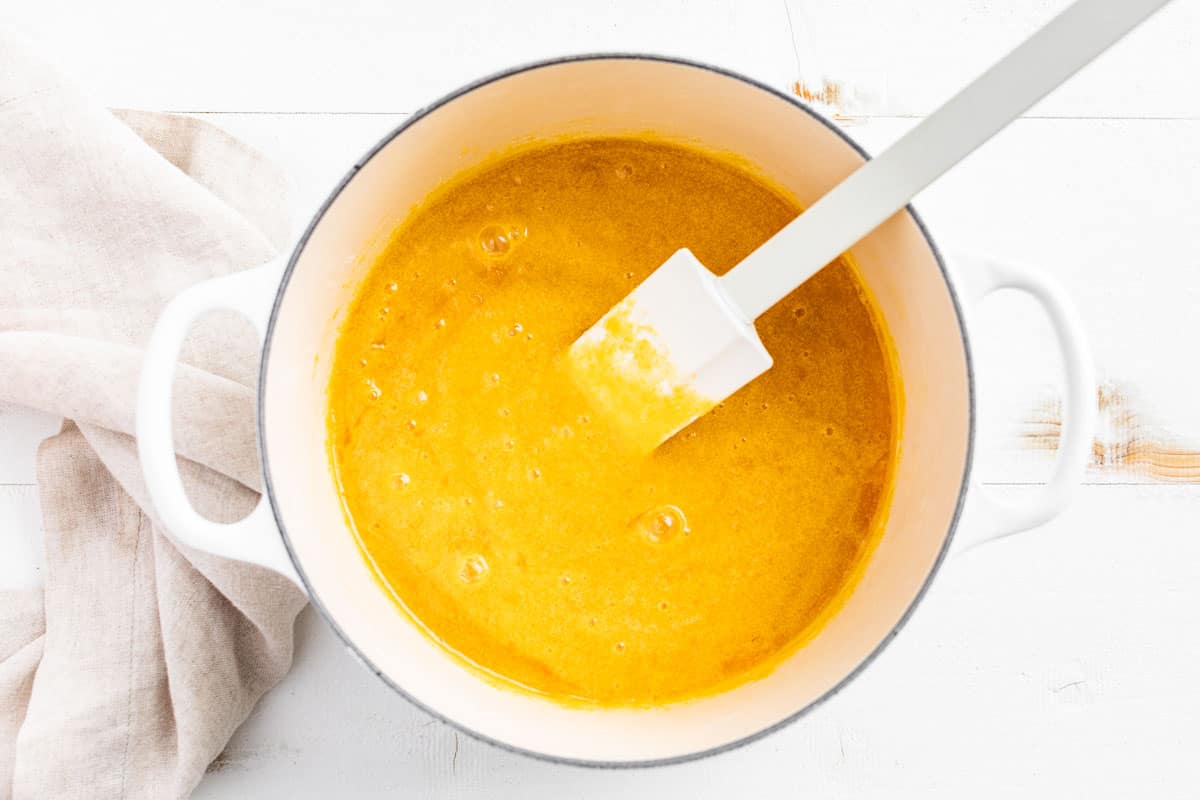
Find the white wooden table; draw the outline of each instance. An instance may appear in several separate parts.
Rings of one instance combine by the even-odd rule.
[[[1135,437],[1176,449],[1184,467],[1167,480],[1119,463],[1093,469],[1073,509],[1050,526],[952,559],[908,628],[860,680],[810,717],[753,746],[695,764],[649,771],[605,772],[548,765],[479,744],[411,708],[350,659],[311,610],[301,616],[295,667],[234,738],[196,797],[718,797],[945,798],[1013,796],[1195,798],[1200,787],[1200,471],[1200,357],[1200,94],[1193,83],[1200,70],[1200,0],[1178,0],[926,194],[917,203],[936,238],[950,249],[1036,263],[1066,285],[1080,306],[1103,378],[1142,418],[1137,431],[1109,409],[1101,439],[1109,462]],[[263,149],[291,169],[299,189],[297,216],[304,217],[351,161],[413,109],[466,81],[515,62],[577,51],[634,50],[683,55],[737,69],[781,88],[819,91],[826,79],[842,89],[841,125],[870,150],[878,151],[1022,35],[1065,5],[1065,0],[927,0],[916,4],[871,0],[612,0],[608,2],[403,3],[396,0],[213,0],[183,3],[160,0],[5,0],[0,19],[29,33],[109,106],[197,113]],[[1047,324],[1030,301],[998,297],[982,309],[975,331],[984,433],[977,471],[998,492],[1020,498],[1045,478],[1051,459],[1023,438],[1058,389]],[[37,580],[39,515],[33,469],[34,450],[58,421],[0,407],[0,583]]]

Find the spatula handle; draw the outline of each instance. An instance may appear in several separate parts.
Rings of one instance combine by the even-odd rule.
[[[720,279],[725,293],[749,318],[753,320],[907,204],[920,191],[1170,0],[1078,0],[938,109],[878,157],[864,164]]]

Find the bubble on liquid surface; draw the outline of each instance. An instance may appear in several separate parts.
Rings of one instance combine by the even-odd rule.
[[[470,554],[463,561],[459,571],[459,578],[466,583],[475,583],[482,579],[487,575],[489,568],[487,562],[482,555],[476,554]]]
[[[658,543],[669,541],[677,535],[690,533],[690,529],[683,511],[675,505],[666,504],[651,509],[638,516],[631,524],[632,528],[651,542]]]
[[[510,233],[503,226],[492,224],[484,227],[480,232],[478,239],[480,248],[486,256],[497,258],[502,257],[510,251],[512,243]]]

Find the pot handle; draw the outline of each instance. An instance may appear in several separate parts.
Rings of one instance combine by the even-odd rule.
[[[175,539],[192,548],[227,558],[262,565],[285,576],[303,590],[303,586],[282,541],[267,502],[262,498],[248,516],[236,523],[218,523],[199,515],[186,495],[176,460],[172,423],[173,381],[180,349],[192,323],[207,311],[227,309],[238,312],[253,323],[261,345],[265,337],[270,308],[286,259],[281,257],[260,267],[204,281],[184,290],[165,306],[147,344],[138,390],[136,425],[137,448],[147,488],[160,520]]]
[[[1017,505],[1002,502],[975,479],[968,505],[970,517],[957,544],[960,551],[1039,526],[1061,513],[1071,500],[1089,462],[1097,417],[1095,372],[1081,321],[1071,301],[1058,283],[1038,270],[1022,265],[972,257],[954,258],[955,264],[963,264],[962,275],[970,288],[969,304],[974,307],[986,297],[1001,289],[1013,289],[1024,292],[1040,303],[1052,323],[1065,372],[1062,426],[1054,470],[1049,480],[1029,502]]]

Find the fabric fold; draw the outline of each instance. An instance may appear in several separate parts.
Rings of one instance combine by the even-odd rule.
[[[62,432],[44,442],[36,460],[47,558],[43,588],[0,593],[0,798],[158,798],[187,796],[264,692],[280,680],[291,664],[294,620],[305,601],[300,591],[274,572],[189,550],[173,542],[149,503],[136,455],[134,407],[143,346],[164,303],[197,281],[261,265],[287,244],[287,179],[265,159],[221,130],[194,118],[133,111],[111,112],[93,103],[22,46],[0,36],[0,399],[66,417]],[[218,521],[238,520],[254,507],[260,482],[254,428],[258,341],[244,320],[215,314],[199,320],[185,346],[175,384],[174,412],[177,453],[188,494],[200,512]]]

